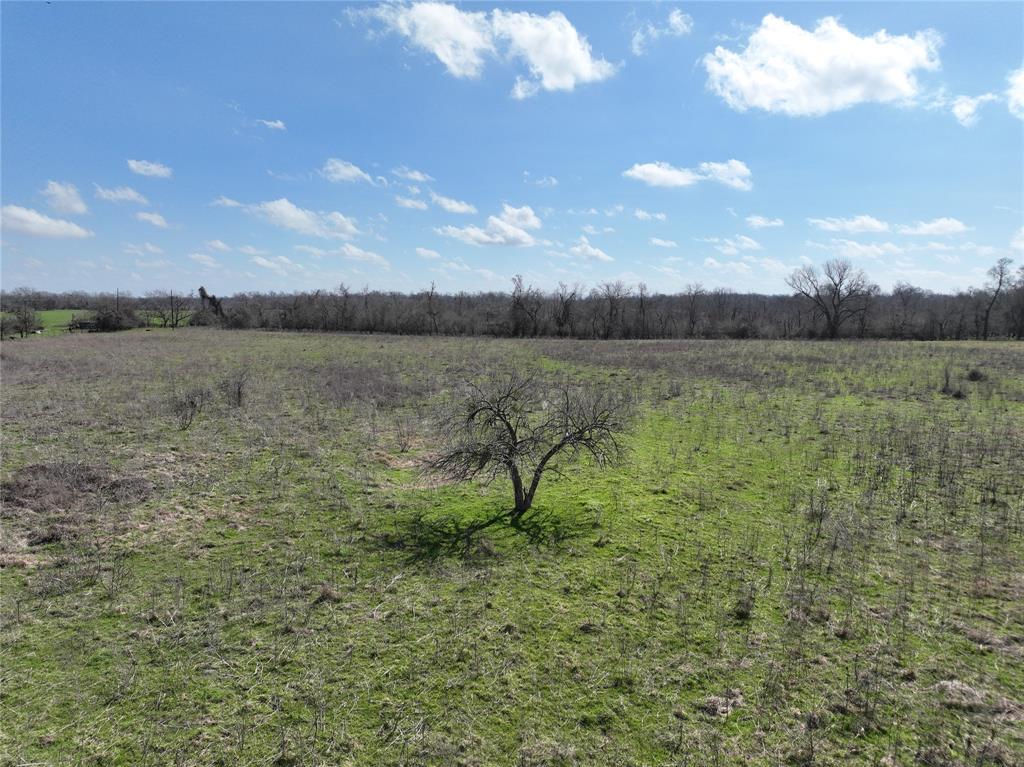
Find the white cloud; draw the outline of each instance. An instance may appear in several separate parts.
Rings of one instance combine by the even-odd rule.
[[[713,238],[709,241],[719,243],[715,245],[716,250],[726,255],[736,255],[741,251],[758,250],[763,248],[756,240],[745,235],[738,235],[734,238],[727,238],[723,239]]]
[[[1024,226],[1023,226],[1017,230],[1010,241],[1009,245],[1012,249],[1024,251]]]
[[[781,227],[784,225],[784,221],[779,218],[769,218],[759,215],[751,215],[746,218],[746,223],[751,227],[757,229],[764,228]]]
[[[434,55],[454,77],[475,79],[481,75],[488,57],[502,56],[523,60],[531,77],[518,76],[512,94],[516,98],[526,98],[541,89],[571,91],[577,84],[603,80],[615,73],[616,67],[603,59],[593,57],[589,43],[561,12],[555,11],[545,16],[522,12],[492,11],[490,15],[477,11],[464,11],[453,5],[436,2],[419,2],[409,5],[381,5],[367,13],[383,22],[388,29],[405,37],[415,46]]]
[[[390,270],[390,264],[385,258],[374,252],[365,250],[349,243],[345,243],[340,250],[342,257],[347,259],[374,264]]]
[[[522,12],[506,12],[496,9],[492,14],[492,26],[496,38],[506,40],[510,55],[524,59],[533,79],[518,78],[512,95],[519,99],[533,95],[539,89],[550,91],[572,91],[578,83],[596,82],[612,77],[617,67],[602,58],[593,58],[590,45],[561,12],[555,11],[545,16]]]
[[[88,212],[87,207],[74,184],[67,182],[59,182],[50,180],[40,193],[45,197],[50,208],[60,213],[81,215]]]
[[[206,254],[197,253],[193,253],[188,256],[188,258],[198,263],[207,268],[219,268],[220,265],[214,257]]]
[[[335,158],[328,158],[319,173],[330,182],[349,182],[362,180],[372,184],[372,179],[367,173],[353,163]]]
[[[251,245],[246,245],[236,248],[241,253],[247,255],[267,255],[267,251],[262,250],[255,247]]]
[[[305,271],[305,267],[292,261],[284,256],[277,256],[268,258],[261,256],[255,256],[249,260],[255,264],[261,267],[272,271],[281,276],[285,276],[291,273]]]
[[[422,247],[418,247],[414,250],[418,256],[425,259],[439,259],[440,255],[437,251],[427,248]]]
[[[706,257],[703,263],[705,267],[721,270],[732,271],[738,274],[750,274],[751,268],[747,262],[741,261],[722,262],[712,257]]]
[[[849,218],[808,218],[807,222],[812,226],[823,231],[853,233],[878,232],[889,232],[889,224],[871,216],[862,214]]]
[[[716,181],[730,187],[744,191],[750,191],[753,187],[750,170],[743,162],[731,159],[724,163],[708,162],[701,163],[699,169],[704,178]]]
[[[968,227],[962,222],[957,219],[948,217],[940,217],[927,222],[919,221],[911,225],[901,225],[897,227],[897,231],[902,234],[909,235],[938,236],[957,234],[969,231]]]
[[[994,93],[987,93],[976,97],[970,97],[962,95],[955,98],[952,105],[951,110],[954,116],[963,127],[971,127],[977,123],[979,119],[977,113],[981,105],[999,99]]]
[[[666,248],[677,248],[677,242],[671,240],[667,240],[655,237],[651,237],[649,240],[650,244],[654,246]]]
[[[913,36],[888,34],[885,29],[862,38],[843,27],[835,16],[821,19],[812,32],[773,14],[767,14],[750,37],[744,50],[737,53],[720,46],[702,59],[708,74],[708,87],[734,109],[741,111],[753,108],[795,116],[818,116],[866,102],[910,103],[920,94],[917,70],[933,71],[940,67],[938,50],[942,43],[942,37],[933,30],[918,31]]]
[[[665,221],[667,217],[665,213],[661,212],[656,213],[652,213],[642,209],[636,208],[633,215],[639,220],[644,221],[656,220],[661,221]]]
[[[875,259],[884,257],[901,255],[905,252],[904,248],[890,242],[874,243],[863,243],[845,239],[832,239],[831,245],[832,250],[839,256],[852,259],[863,258]]]
[[[39,237],[58,238],[86,238],[94,236],[94,233],[70,221],[52,218],[35,210],[13,205],[4,205],[0,211],[0,229]]]
[[[501,215],[488,217],[486,228],[471,226],[461,227],[447,226],[434,230],[438,233],[474,245],[531,246],[537,242],[528,230],[541,228],[541,222],[529,205],[517,208],[505,203]]]
[[[477,214],[477,209],[472,204],[439,195],[431,191],[431,197],[432,201],[444,210],[451,213],[460,214]]]
[[[105,188],[95,183],[95,196],[100,199],[111,202],[130,202],[142,205],[148,205],[149,201],[141,194],[133,188],[125,186],[121,186],[111,189]]]
[[[163,254],[164,250],[161,247],[149,242],[145,242],[144,244],[138,245],[131,243],[124,243],[124,253],[131,255],[144,255],[145,253],[156,254]]]
[[[273,120],[257,119],[256,122],[272,130],[276,130],[283,131],[287,130],[285,123],[279,119]]]
[[[210,249],[215,250],[222,252],[227,252],[231,250],[230,246],[218,239],[214,239],[206,242],[206,247]]]
[[[591,244],[585,235],[581,235],[575,244],[569,248],[569,253],[577,257],[605,262],[609,262],[613,260],[607,253]]]
[[[453,76],[475,78],[480,75],[484,66],[484,57],[495,51],[490,23],[485,12],[465,12],[452,5],[436,2],[420,2],[407,6],[388,4],[379,6],[369,12],[385,23],[387,27],[409,39],[414,45],[436,56]]]
[[[129,169],[134,173],[139,175],[151,177],[168,178],[173,175],[173,170],[169,167],[161,163],[142,160],[129,159],[127,162]]]
[[[231,198],[221,195],[211,203],[212,206],[234,208],[244,207],[240,202]]]
[[[157,213],[149,212],[139,212],[135,214],[135,218],[140,221],[148,223],[159,228],[168,228],[169,226],[167,222],[163,216]]]
[[[648,22],[634,32],[631,42],[631,49],[634,55],[639,56],[645,53],[648,45],[661,37],[668,36],[678,37],[688,35],[693,29],[693,18],[678,9],[672,9],[669,14],[665,26],[657,26],[652,23]]]
[[[1024,67],[1021,68],[1013,71],[1007,76],[1008,87],[1005,93],[1007,100],[1008,109],[1013,115],[1024,120]]]
[[[404,208],[420,210],[426,210],[428,206],[426,202],[416,199],[407,198],[399,196],[395,196],[395,201],[397,205]]]
[[[537,186],[552,188],[558,186],[559,180],[552,176],[544,176],[538,179],[534,180],[530,178],[530,174],[528,171],[524,171],[523,175],[524,183],[530,183]]]
[[[713,180],[733,188],[745,191],[750,191],[753,187],[750,169],[741,161],[731,159],[723,163],[709,162],[700,163],[697,170],[675,167],[665,162],[637,163],[622,173],[624,177],[634,179],[655,187],[681,187],[693,185],[705,180]]]
[[[359,233],[355,220],[339,212],[321,212],[300,208],[286,198],[249,205],[237,205],[276,226],[298,232],[302,234],[327,239],[339,238],[350,239]]]
[[[435,179],[422,171],[409,168],[405,166],[401,166],[391,171],[393,175],[411,182],[420,183],[426,183]]]

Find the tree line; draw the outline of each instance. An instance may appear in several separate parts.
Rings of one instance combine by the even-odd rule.
[[[932,292],[901,282],[885,293],[851,262],[837,258],[818,268],[806,265],[786,278],[791,292],[782,296],[744,293],[692,284],[673,294],[653,292],[644,283],[630,285],[615,279],[590,288],[562,283],[553,291],[542,291],[516,276],[509,291],[441,293],[434,287],[414,293],[337,288],[303,292],[244,292],[218,298],[201,286],[195,294],[157,290],[138,297],[121,294],[55,293],[22,288],[0,293],[0,307],[5,313],[5,337],[12,317],[18,317],[20,329],[33,322],[28,312],[69,307],[94,312],[89,329],[112,330],[143,325],[173,328],[188,325],[215,325],[227,328],[437,335],[487,335],[503,337],[559,337],[587,339],[732,338],[836,338],[953,339],[1024,338],[1024,265],[1014,272],[1011,259],[1003,258],[990,268],[983,286],[949,294]]]

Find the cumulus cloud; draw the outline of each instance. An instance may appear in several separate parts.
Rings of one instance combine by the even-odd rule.
[[[954,116],[962,126],[967,128],[971,127],[977,123],[979,118],[977,113],[980,107],[984,104],[999,99],[994,93],[987,93],[976,97],[959,96],[954,99],[952,104],[951,111]]]
[[[505,203],[501,215],[488,216],[486,227],[469,226],[463,227],[447,226],[436,229],[437,233],[474,245],[531,246],[537,242],[529,230],[535,230],[541,228],[541,222],[529,205],[518,208]]]
[[[239,207],[251,214],[263,219],[276,226],[294,231],[306,235],[326,239],[350,239],[359,233],[355,220],[339,212],[322,212],[300,208],[285,197],[276,200],[244,205],[233,200],[218,203],[230,207]],[[219,198],[225,200],[229,198]]]
[[[662,161],[635,164],[630,168],[623,172],[623,176],[657,187],[681,187],[694,185],[702,181],[711,180],[742,191],[749,191],[753,188],[752,173],[744,163],[734,158],[722,163],[714,162],[702,162],[696,170],[688,168],[679,168]]]
[[[897,227],[897,231],[902,234],[911,235],[937,236],[963,233],[970,230],[965,224],[957,219],[948,217],[940,217],[927,222],[919,221],[909,225],[902,225]]]
[[[38,237],[55,238],[67,238],[78,239],[92,237],[94,233],[70,221],[52,218],[35,210],[13,205],[4,205],[0,211],[0,228],[6,232],[14,232]]]
[[[1024,120],[1024,67],[1013,71],[1007,76],[1008,87],[1005,94],[1009,111],[1015,116]]]
[[[417,199],[407,198],[399,196],[395,196],[395,201],[397,205],[404,208],[420,210],[426,210],[428,206],[426,202]]]
[[[745,235],[738,235],[734,238],[712,238],[706,241],[717,243],[714,248],[725,255],[735,255],[742,251],[757,250],[763,249],[759,242]]]
[[[808,218],[807,222],[812,226],[823,231],[850,233],[885,232],[889,231],[889,224],[871,216],[862,214],[849,218]]]
[[[431,190],[431,197],[432,201],[444,210],[451,213],[460,214],[477,214],[477,209],[472,204],[439,195]]]
[[[250,245],[245,245],[237,248],[238,252],[248,255],[266,255],[267,251],[259,249],[254,246]]]
[[[665,221],[667,217],[665,213],[661,212],[656,213],[652,213],[642,209],[637,208],[634,212],[635,218],[642,221],[648,221],[652,220]]]
[[[839,256],[852,259],[863,258],[875,259],[887,256],[903,255],[905,249],[891,242],[873,243],[863,243],[845,239],[832,239],[830,248]]]
[[[214,257],[206,254],[197,253],[193,253],[188,256],[188,258],[209,269],[218,268],[220,265]]]
[[[462,10],[453,5],[437,2],[418,2],[408,5],[386,4],[370,10],[368,15],[381,21],[388,30],[404,36],[414,46],[435,56],[453,76],[460,78],[479,78],[489,57],[502,57],[521,60],[527,66],[529,77],[518,76],[511,94],[516,98],[527,98],[542,89],[548,91],[572,91],[577,84],[603,80],[615,73],[615,65],[593,55],[590,45],[561,12],[555,11],[545,16],[524,12],[508,12],[496,9],[490,13]]]
[[[95,196],[99,199],[111,202],[129,202],[147,206],[149,203],[148,199],[131,187],[121,186],[112,189],[103,187],[95,183]]]
[[[759,215],[751,215],[746,217],[746,223],[752,228],[758,229],[763,228],[781,227],[784,225],[784,221],[779,218],[770,218]]]
[[[256,122],[272,130],[276,130],[283,131],[287,130],[285,123],[279,119],[273,120],[257,119]]]
[[[613,261],[612,257],[599,248],[591,244],[585,235],[581,235],[574,246],[569,248],[569,253],[574,256],[581,258],[606,262]]]
[[[670,248],[677,248],[677,242],[671,240],[667,240],[655,237],[651,237],[649,240],[650,244],[657,247]]]
[[[363,249],[349,243],[345,243],[340,249],[340,253],[343,258],[350,260],[374,264],[386,269],[390,269],[390,263],[382,256],[374,252]]]
[[[439,259],[441,254],[434,250],[418,246],[415,251],[418,256],[425,259]]]
[[[50,208],[60,213],[81,215],[88,211],[87,207],[74,184],[67,182],[59,182],[50,180],[40,193],[45,197]]]
[[[167,222],[163,216],[157,213],[147,212],[139,212],[135,214],[137,220],[148,223],[159,228],[168,228],[169,226]]]
[[[149,177],[168,178],[173,175],[173,170],[168,166],[161,163],[142,160],[129,159],[127,162],[129,169],[136,174]]]
[[[149,242],[146,242],[140,245],[131,243],[124,243],[124,252],[127,254],[140,256],[147,253],[152,254],[162,254],[165,252],[161,247]]]
[[[211,203],[212,206],[234,208],[244,207],[242,203],[231,198],[221,195]]]
[[[206,247],[210,249],[215,250],[222,252],[227,252],[231,250],[231,247],[222,241],[218,239],[214,239],[206,242]]]
[[[353,163],[335,158],[328,158],[319,172],[323,177],[332,182],[342,182],[365,181],[372,184],[372,179],[367,173]]]
[[[890,35],[884,29],[863,38],[846,29],[835,16],[821,19],[813,30],[807,30],[773,14],[767,14],[750,37],[743,51],[735,52],[720,46],[702,59],[708,75],[707,86],[735,110],[742,111],[752,108],[795,116],[818,116],[866,102],[891,103],[910,103],[921,93],[916,72],[937,70],[940,65],[938,51],[943,39],[935,30],[918,31],[912,35]]]
[[[1009,245],[1012,249],[1024,251],[1024,226],[1023,226],[1017,230],[1010,241]]]
[[[274,272],[280,276],[286,276],[292,273],[305,271],[305,267],[296,263],[284,256],[276,256],[268,258],[263,256],[253,256],[250,261],[260,267]]]
[[[431,176],[421,171],[409,168],[405,166],[401,166],[391,171],[393,175],[411,182],[420,183],[424,183],[435,180]]]
[[[672,9],[669,14],[665,24],[661,26],[648,22],[633,32],[631,43],[631,49],[634,55],[639,56],[645,53],[649,44],[654,42],[659,38],[668,36],[679,37],[687,35],[692,31],[693,25],[692,17],[678,9]]]

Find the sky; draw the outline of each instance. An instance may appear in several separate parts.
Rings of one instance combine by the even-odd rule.
[[[50,290],[131,291],[208,289],[216,294],[348,288],[412,291],[509,290],[514,274],[541,288],[619,280],[669,294],[694,283],[746,292],[783,293],[792,270],[838,257],[848,258],[885,290],[901,280],[939,292],[980,285],[998,258],[1024,259],[1024,3],[366,3],[4,3],[0,5],[2,236],[0,285]]]

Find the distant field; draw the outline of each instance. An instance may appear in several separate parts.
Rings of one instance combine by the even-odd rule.
[[[88,317],[93,313],[89,310],[69,309],[59,309],[57,310],[45,310],[36,312],[36,317],[43,327],[43,335],[58,335],[64,332],[66,327],[74,317]]]
[[[1010,343],[616,342],[530,341],[262,333],[187,329],[69,336],[3,346],[2,563],[0,585],[0,764],[357,765],[1017,765],[1024,760],[1024,346]],[[509,504],[508,483],[447,485],[417,471],[436,446],[430,417],[468,364],[499,365],[627,388],[640,411],[623,464],[609,468],[587,464],[544,482],[523,527],[470,528]],[[198,389],[210,397],[187,430],[179,419],[184,395]],[[225,392],[247,370],[240,408]]]

